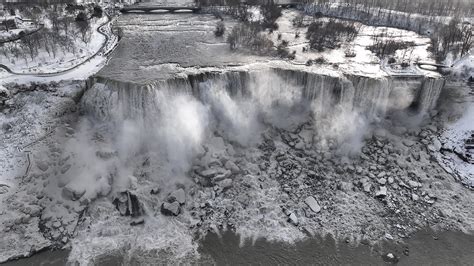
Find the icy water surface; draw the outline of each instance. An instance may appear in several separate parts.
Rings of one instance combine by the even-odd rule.
[[[262,239],[258,240],[253,244],[248,241],[242,247],[238,236],[229,232],[223,233],[220,237],[216,234],[210,234],[201,242],[200,249],[203,258],[197,262],[201,264],[207,264],[211,261],[218,265],[286,265],[290,264],[305,265],[375,265],[392,264],[383,259],[382,255],[389,253],[395,254],[399,259],[398,265],[471,265],[474,261],[474,236],[456,232],[449,232],[437,233],[430,231],[420,231],[405,244],[400,244],[385,242],[380,246],[370,247],[364,244],[356,246],[343,242],[337,244],[332,237],[309,239],[292,245],[281,243],[270,243]],[[5,266],[47,265],[66,265],[68,251],[46,251],[29,258],[6,263]],[[112,257],[104,257],[95,265],[135,265],[133,257],[129,262],[120,257],[114,256]],[[157,262],[149,261],[150,266]]]

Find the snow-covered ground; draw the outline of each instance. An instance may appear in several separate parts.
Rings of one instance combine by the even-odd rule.
[[[14,72],[19,73],[53,73],[73,67],[78,64],[83,62],[97,52],[103,44],[106,38],[97,31],[98,27],[107,21],[107,17],[105,16],[99,19],[94,19],[90,20],[91,26],[89,30],[90,38],[88,42],[84,42],[78,35],[79,34],[70,32],[69,34],[75,36],[70,39],[74,42],[70,45],[75,47],[75,52],[71,49],[70,51],[64,50],[63,51],[60,45],[54,57],[52,53],[53,52],[45,50],[43,46],[38,50],[38,54],[33,59],[29,56],[27,51],[23,51],[24,55],[15,58],[11,53],[10,55],[9,47],[18,45],[16,42],[12,43],[6,43],[2,49],[6,49],[7,57],[4,52],[0,54],[0,64],[6,65],[8,67]],[[42,34],[39,32],[35,34]]]
[[[466,103],[466,108],[461,118],[455,122],[448,124],[440,136],[442,147],[450,151],[442,155],[437,156],[438,159],[443,166],[459,180],[472,189],[474,189],[474,159],[470,162],[464,161],[454,152],[465,155],[467,152],[465,142],[469,139],[471,139],[474,132],[474,102]]]
[[[373,37],[381,34],[385,34],[387,39],[414,43],[414,45],[406,49],[398,50],[394,56],[398,63],[405,60],[413,62],[417,61],[430,62],[435,62],[431,54],[428,50],[430,43],[430,39],[411,31],[393,28],[368,26],[361,23],[356,23],[355,26],[359,29],[359,33],[353,42],[343,44],[340,48],[332,49],[327,49],[321,53],[310,49],[306,52],[302,52],[303,48],[309,48],[309,42],[306,38],[307,26],[314,19],[306,15],[304,19],[306,26],[299,28],[293,25],[294,18],[301,15],[301,12],[292,10],[283,10],[283,15],[277,21],[279,28],[270,35],[271,39],[277,46],[283,39],[289,42],[289,52],[296,51],[296,57],[294,62],[298,64],[304,64],[309,60],[313,60],[319,58],[324,58],[328,64],[337,64],[341,70],[356,74],[365,75],[378,75],[382,72],[381,65],[381,60],[367,48],[375,43]],[[355,53],[355,57],[347,57],[345,52],[349,49]],[[300,34],[299,38],[295,38],[296,31]],[[278,40],[278,34],[281,34],[281,40]]]

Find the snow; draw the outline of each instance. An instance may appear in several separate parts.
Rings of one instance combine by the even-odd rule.
[[[0,64],[3,64],[9,67],[13,72],[22,73],[47,73],[56,72],[70,68],[84,61],[100,49],[105,40],[104,36],[97,32],[98,27],[108,19],[105,16],[100,19],[93,19],[91,22],[91,34],[89,42],[85,43],[79,37],[73,38],[74,42],[72,45],[76,47],[77,52],[73,53],[69,51],[58,51],[56,57],[54,57],[44,49],[39,50],[37,56],[32,60],[26,53],[24,57],[13,58],[13,56],[6,57],[5,53],[0,55]],[[4,45],[7,47],[15,45],[14,43],[8,43]],[[41,34],[40,32],[36,34]]]
[[[281,34],[281,40],[285,40],[289,42],[289,52],[296,51],[296,58],[292,62],[295,64],[304,64],[309,60],[313,60],[319,58],[323,58],[327,61],[326,65],[338,65],[338,69],[351,73],[362,75],[372,75],[383,76],[387,74],[381,67],[381,60],[372,52],[366,48],[374,43],[373,37],[384,33],[391,39],[407,42],[413,42],[414,45],[405,50],[397,50],[394,58],[399,62],[410,58],[412,62],[418,60],[426,62],[435,62],[431,54],[428,50],[430,39],[411,31],[396,28],[368,26],[361,23],[356,23],[356,27],[359,28],[359,33],[355,39],[350,43],[343,44],[340,48],[332,49],[327,49],[322,52],[311,50],[303,53],[301,49],[309,47],[309,42],[306,38],[307,26],[300,28],[294,26],[292,22],[295,17],[301,15],[300,11],[290,10],[283,10],[282,16],[277,21],[279,27],[272,35],[268,35],[277,46],[281,41],[277,37]],[[346,57],[346,50],[351,49],[355,52],[356,56],[351,58]],[[311,21],[308,16],[304,19],[305,23]],[[296,31],[300,33],[299,38],[295,38]],[[425,73],[426,74],[434,75],[432,73]]]
[[[448,126],[441,135],[440,139],[443,144],[443,147],[453,150],[464,151],[464,143],[474,132],[474,102],[467,104],[466,110],[461,118]],[[446,156],[439,155],[438,159],[447,170],[454,173],[461,181],[471,187],[474,187],[474,164],[465,162],[458,158],[456,155],[450,154]]]

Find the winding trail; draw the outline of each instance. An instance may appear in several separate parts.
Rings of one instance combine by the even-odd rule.
[[[100,49],[91,56],[84,61],[70,68],[63,70],[55,72],[45,73],[20,73],[12,71],[9,67],[3,64],[0,64],[0,68],[5,70],[10,74],[21,76],[46,77],[52,77],[61,75],[72,71],[78,68],[97,56],[98,55],[107,55],[111,53],[118,44],[119,39],[115,44],[111,47],[109,51],[105,51],[111,39],[108,34],[104,31],[104,27],[108,26],[112,22],[112,18],[107,14],[107,21],[102,24],[97,28],[97,32],[105,37],[105,40]],[[112,31],[110,34],[113,35]]]

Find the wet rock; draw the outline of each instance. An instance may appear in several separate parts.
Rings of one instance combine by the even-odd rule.
[[[385,198],[387,195],[387,188],[384,186],[380,186],[378,191],[377,191],[375,196],[378,198]]]
[[[305,201],[304,201],[313,212],[318,213],[321,211],[321,207],[320,206],[316,200],[313,196],[310,196],[306,198]]]
[[[175,216],[179,215],[180,211],[180,205],[177,201],[171,202],[173,203],[166,202],[161,205],[161,213],[168,216]]]
[[[171,202],[169,203],[176,201],[181,205],[185,203],[186,199],[186,197],[184,189],[181,188],[171,193],[170,194],[168,197],[168,202]]]

